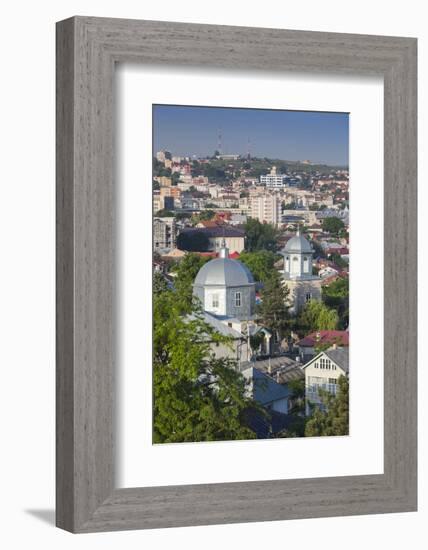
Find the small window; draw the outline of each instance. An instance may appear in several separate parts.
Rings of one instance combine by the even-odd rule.
[[[212,307],[214,308],[218,308],[219,306],[219,295],[217,294],[213,294],[212,297]]]
[[[305,301],[308,302],[311,300],[312,296],[310,292],[308,293],[306,293],[305,297]]]
[[[237,307],[241,307],[241,292],[236,292],[235,295],[235,306]]]

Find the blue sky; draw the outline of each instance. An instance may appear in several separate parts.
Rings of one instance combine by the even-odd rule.
[[[312,112],[230,108],[153,105],[154,152],[165,149],[176,155],[183,156],[201,156],[212,155],[217,148],[219,130],[222,136],[222,152],[229,154],[246,154],[248,147],[253,156],[276,158],[287,160],[307,160],[335,165],[348,165],[349,141],[349,115],[345,113]]]

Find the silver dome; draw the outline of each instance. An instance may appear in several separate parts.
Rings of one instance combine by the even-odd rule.
[[[314,252],[312,247],[308,240],[303,236],[298,233],[298,234],[293,237],[287,242],[283,251],[286,253],[305,253],[309,254]]]
[[[199,271],[195,279],[194,284],[196,286],[220,286],[233,287],[254,285],[254,280],[252,274],[246,266],[240,262],[227,257],[223,258],[221,257],[207,262]]]

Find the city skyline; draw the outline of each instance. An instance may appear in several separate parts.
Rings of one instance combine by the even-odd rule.
[[[349,166],[349,113],[318,112],[260,109],[164,105],[153,105],[153,125],[154,151],[167,150],[178,156],[195,156],[200,157],[211,156],[215,150],[221,149],[221,154],[236,154],[245,155],[249,152],[252,156],[274,158],[291,161],[306,160],[316,163],[338,166]]]

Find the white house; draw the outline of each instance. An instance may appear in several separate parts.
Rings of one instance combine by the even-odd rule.
[[[321,389],[335,395],[337,391],[338,381],[341,376],[349,377],[349,348],[342,348],[330,349],[319,353],[302,367],[305,374],[305,385],[306,399],[308,403],[307,410],[308,415],[310,410],[309,403],[323,408],[323,406],[319,391]]]

